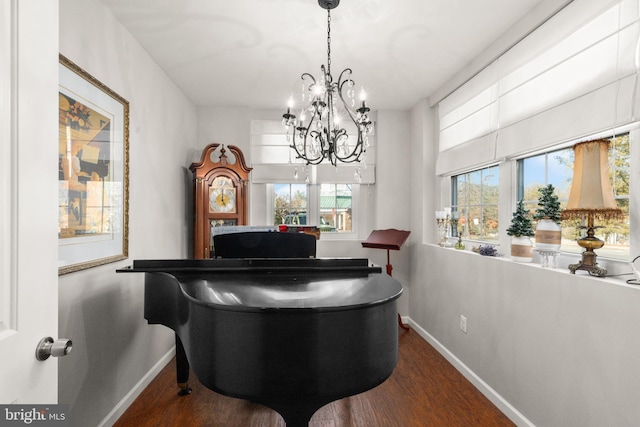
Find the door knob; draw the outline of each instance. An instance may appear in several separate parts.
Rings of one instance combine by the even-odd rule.
[[[47,360],[50,356],[59,357],[64,356],[70,353],[72,349],[72,341],[69,339],[58,339],[54,341],[52,337],[44,337],[38,344],[36,350],[36,359],[40,361]]]

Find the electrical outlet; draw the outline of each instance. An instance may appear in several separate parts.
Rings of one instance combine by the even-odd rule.
[[[467,319],[464,315],[460,315],[460,330],[464,333],[466,334],[467,332]]]

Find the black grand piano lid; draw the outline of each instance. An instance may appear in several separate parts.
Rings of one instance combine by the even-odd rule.
[[[179,282],[184,296],[195,303],[233,311],[295,310],[340,311],[381,304],[398,298],[403,290],[399,282],[382,272],[380,267],[370,265],[367,259],[338,258],[326,259],[220,259],[198,260],[137,260],[132,267],[120,271],[170,274]]]

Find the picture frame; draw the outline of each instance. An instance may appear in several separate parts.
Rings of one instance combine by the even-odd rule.
[[[58,140],[59,190],[58,222],[59,262],[59,276],[128,258],[129,102],[66,57],[59,54],[59,136]]]

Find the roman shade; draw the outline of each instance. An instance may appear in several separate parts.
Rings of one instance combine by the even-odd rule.
[[[639,5],[637,1],[627,0],[608,2],[589,0],[571,3],[438,104],[440,129],[439,154],[436,169],[437,175],[450,175],[460,170],[467,170],[539,150],[567,141],[576,140],[609,130],[614,134],[616,128],[636,122],[639,105],[637,98],[638,80],[638,61],[640,38]]]

